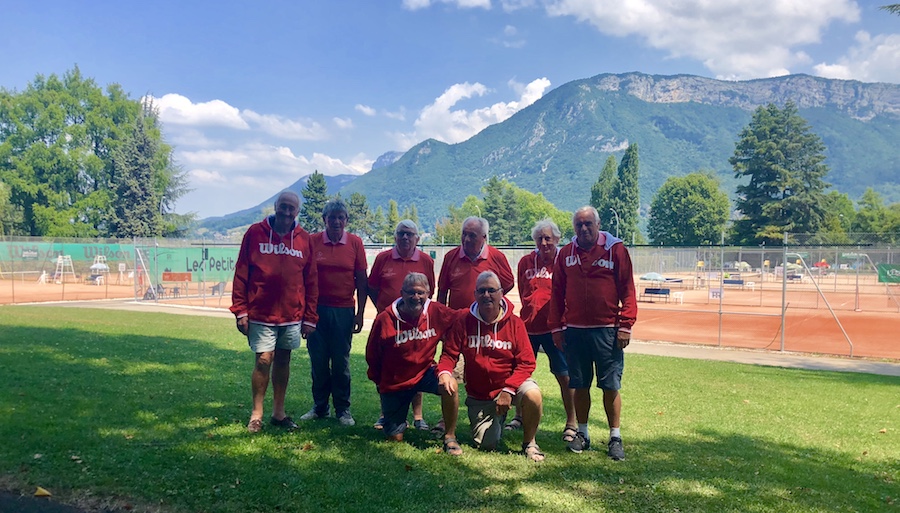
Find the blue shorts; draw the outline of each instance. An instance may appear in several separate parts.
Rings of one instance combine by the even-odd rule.
[[[381,408],[384,419],[383,430],[386,436],[393,436],[403,433],[407,427],[407,419],[410,405],[415,395],[419,392],[423,392],[436,395],[440,395],[436,366],[432,366],[423,376],[416,385],[409,389],[380,394],[381,402]]]
[[[548,356],[551,373],[557,377],[562,376],[564,377],[569,375],[568,365],[566,359],[565,353],[557,348],[553,342],[551,333],[536,335],[528,335],[531,342],[532,348],[536,358],[538,353],[539,348],[543,348],[544,353]]]
[[[618,347],[617,338],[618,329],[614,327],[604,328],[570,328],[565,329],[566,353],[570,378],[569,387],[574,389],[583,388],[589,388],[594,377],[595,369],[597,376],[597,387],[606,390],[620,390],[624,365],[624,351]]]
[[[301,331],[300,323],[281,326],[273,326],[265,325],[253,322],[248,322],[248,346],[256,353],[272,352],[276,349],[291,350],[299,349],[300,345]]]

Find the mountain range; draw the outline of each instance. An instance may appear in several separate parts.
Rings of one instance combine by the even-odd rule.
[[[492,176],[502,177],[525,189],[541,193],[560,208],[570,211],[588,202],[591,188],[610,153],[620,157],[628,145],[636,142],[639,148],[641,205],[647,206],[665,179],[703,169],[716,173],[728,194],[733,195],[736,182],[728,160],[733,154],[736,140],[758,106],[792,101],[826,145],[826,162],[831,169],[827,179],[835,189],[857,199],[867,187],[873,187],[889,202],[900,201],[900,151],[900,85],[828,79],[799,75],[744,81],[724,81],[689,75],[665,76],[630,73],[604,74],[563,84],[505,121],[488,127],[464,142],[450,145],[430,138],[402,154],[384,154],[370,172],[358,177],[330,177],[329,193],[340,192],[344,198],[357,191],[365,194],[372,209],[396,199],[401,209],[414,202],[425,227],[445,214],[449,205],[459,205],[468,194],[480,195],[481,186]]]

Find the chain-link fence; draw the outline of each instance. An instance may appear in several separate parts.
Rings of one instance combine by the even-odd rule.
[[[704,246],[700,247],[631,247],[635,283],[641,303],[637,334],[655,340],[860,355],[860,348],[874,337],[870,330],[876,326],[885,337],[900,331],[900,250],[883,234],[849,234],[837,243],[820,234],[789,234],[783,247]],[[231,305],[231,285],[240,243],[195,239],[139,239],[131,240],[8,238],[0,242],[0,304],[77,300],[120,299],[223,308]],[[514,271],[520,258],[532,252],[532,247],[502,248]],[[454,246],[429,246],[422,248],[435,259],[435,270],[438,274],[445,254]],[[366,248],[370,267],[376,255],[390,245],[373,245]],[[892,357],[900,358],[900,342],[893,342]],[[677,334],[677,325],[686,325],[684,335]],[[813,323],[819,331],[806,333]],[[874,317],[852,316],[847,312]],[[515,290],[510,298],[517,303]]]

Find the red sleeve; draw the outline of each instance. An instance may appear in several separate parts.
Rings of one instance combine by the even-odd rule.
[[[303,271],[304,275],[304,285],[306,297],[305,311],[303,315],[303,322],[312,326],[316,326],[318,319],[317,304],[319,295],[317,265],[312,253],[311,242],[307,237],[308,251],[308,259]]]
[[[453,372],[459,359],[460,352],[465,335],[465,323],[466,319],[465,315],[459,314],[444,339],[441,355],[438,364],[438,374],[445,372]]]
[[[353,236],[353,240],[355,248],[356,255],[355,266],[355,271],[364,271],[368,268],[365,251],[364,245],[361,238],[352,234],[348,234]]]
[[[246,316],[248,311],[247,302],[247,288],[249,277],[249,236],[251,228],[244,234],[239,252],[238,259],[235,265],[235,272],[232,287],[232,305],[229,309],[238,317]]]
[[[384,316],[379,314],[374,321],[370,331],[366,347],[365,356],[368,366],[367,377],[377,385],[380,383],[381,376],[382,356],[382,350],[380,343],[382,336],[382,328]]]
[[[565,297],[567,282],[567,276],[565,270],[565,257],[563,253],[572,246],[568,245],[561,249],[554,263],[554,268],[552,280],[551,291],[550,307],[548,319],[548,326],[552,332],[560,331],[565,328]]]
[[[425,272],[429,285],[430,289],[430,293],[429,298],[434,298],[436,293],[434,267],[434,260],[428,255],[422,252],[421,256],[425,261],[427,263]]]
[[[519,294],[520,302],[530,295],[531,291],[530,284],[530,280],[527,280],[525,276],[530,264],[528,256],[527,255],[519,260],[517,268],[517,289]]]
[[[633,278],[633,268],[629,253],[622,243],[614,245],[613,249],[616,253],[615,266],[617,273],[616,283],[618,296],[620,304],[618,323],[620,329],[630,331],[635,323],[637,314],[637,305],[635,288]]]
[[[504,384],[504,388],[508,388],[513,390],[517,390],[525,380],[531,377],[536,368],[536,361],[530,341],[523,321],[518,316],[511,316],[510,319],[513,324],[513,330],[516,354],[515,355],[516,364],[511,375]]]
[[[501,287],[504,291],[504,295],[513,289],[515,284],[515,279],[508,261],[505,255],[500,251],[493,247],[494,251],[493,257],[495,265],[492,266],[497,274],[500,281]]]

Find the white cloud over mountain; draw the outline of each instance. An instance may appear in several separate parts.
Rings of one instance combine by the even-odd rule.
[[[491,92],[487,87],[479,83],[471,84],[467,82],[451,86],[432,103],[421,110],[414,124],[415,132],[395,134],[395,139],[400,147],[404,150],[428,138],[432,138],[448,143],[457,143],[468,139],[490,125],[504,121],[517,112],[538,100],[550,86],[550,80],[541,77],[524,86],[511,81],[509,86],[520,95],[518,100],[495,103],[489,106],[470,110],[454,108],[461,101],[484,96]]]
[[[847,54],[834,63],[820,63],[814,67],[817,74],[828,78],[851,79],[870,82],[888,82],[895,83],[900,81],[900,34],[880,35],[874,37],[865,31],[861,31],[856,34],[856,45],[850,48]]]

